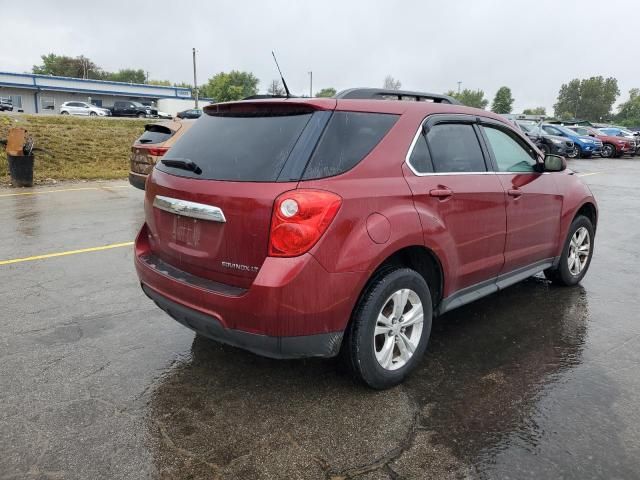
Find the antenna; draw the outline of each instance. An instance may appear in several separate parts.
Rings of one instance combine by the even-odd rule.
[[[286,97],[290,99],[291,95],[285,80],[283,76],[278,63],[274,52],[272,50],[272,55],[276,64],[278,70],[284,87],[286,93]]]

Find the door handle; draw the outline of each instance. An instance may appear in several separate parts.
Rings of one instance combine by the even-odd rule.
[[[520,189],[509,189],[507,193],[508,193],[508,195],[513,197],[515,198],[519,198],[523,193]]]
[[[447,198],[453,195],[453,191],[447,188],[442,188],[440,189],[433,189],[429,191],[430,196],[434,197],[443,198],[441,199]]]

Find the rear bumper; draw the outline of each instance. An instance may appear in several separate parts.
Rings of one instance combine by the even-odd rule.
[[[367,278],[366,272],[331,273],[325,270],[312,255],[306,254],[292,258],[266,258],[257,275],[247,289],[194,276],[162,261],[149,250],[146,224],[136,239],[135,265],[143,290],[164,310],[179,322],[208,337],[270,357],[291,358],[314,356],[330,357],[337,354],[343,334],[359,293]]]
[[[241,348],[269,358],[285,359],[309,357],[332,357],[338,354],[344,332],[338,332],[301,336],[277,337],[255,334],[233,329],[225,329],[216,318],[172,301],[147,286],[143,285],[142,288],[146,295],[175,320],[199,334],[222,343]]]
[[[129,174],[128,179],[129,177],[129,183],[133,186],[142,190],[145,190],[145,184],[147,176],[148,175],[131,172],[130,170]]]

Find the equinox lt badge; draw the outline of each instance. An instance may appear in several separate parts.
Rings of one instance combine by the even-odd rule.
[[[250,272],[254,273],[259,271],[259,267],[255,266],[251,266],[234,263],[223,261],[221,263],[224,268],[232,269],[242,271]]]

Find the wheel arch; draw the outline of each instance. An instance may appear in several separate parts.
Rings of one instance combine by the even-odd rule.
[[[579,216],[584,216],[588,218],[591,222],[593,226],[594,230],[596,230],[598,217],[598,212],[596,207],[594,203],[587,201],[580,206],[577,210],[574,216],[572,221]]]

